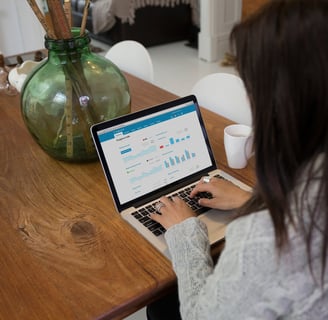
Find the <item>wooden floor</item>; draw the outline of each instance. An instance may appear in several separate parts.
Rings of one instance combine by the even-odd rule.
[[[267,0],[243,0],[243,2],[242,17],[244,18],[256,11],[259,7],[269,1]]]

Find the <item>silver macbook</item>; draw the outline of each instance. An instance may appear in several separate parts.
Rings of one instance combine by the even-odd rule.
[[[167,246],[164,237],[165,229],[159,224],[149,218],[149,213],[154,211],[159,198],[164,195],[169,196],[177,195],[184,199],[207,225],[211,244],[220,240],[224,237],[226,225],[231,217],[231,213],[207,208],[199,207],[196,200],[188,197],[191,190],[201,177],[207,175],[220,177],[231,181],[243,189],[251,190],[251,188],[217,168],[195,95],[190,95],[134,113],[130,114],[91,126],[91,133],[118,213],[160,251],[167,257],[170,258]],[[210,194],[202,194],[201,197],[210,197]]]

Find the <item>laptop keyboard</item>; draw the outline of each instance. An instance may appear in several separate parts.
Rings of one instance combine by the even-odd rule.
[[[155,207],[158,201],[155,202],[132,213],[135,218],[152,232],[155,236],[159,236],[164,233],[165,233],[166,229],[161,225],[153,220],[149,216],[150,214],[156,211]],[[192,190],[196,184],[194,184],[183,189],[174,194],[170,195],[169,198],[175,197],[177,196],[184,200],[193,211],[198,215],[208,210],[208,207],[203,207],[198,204],[198,200],[201,198],[212,198],[212,194],[204,192],[200,193],[194,198],[190,198],[189,195]],[[216,175],[215,177],[224,179],[221,175]]]

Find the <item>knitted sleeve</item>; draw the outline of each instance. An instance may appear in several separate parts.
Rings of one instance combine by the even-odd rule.
[[[278,314],[284,314],[289,307],[291,302],[287,299],[277,303],[281,297],[287,296],[282,292],[284,288],[274,288],[267,290],[272,284],[278,267],[274,241],[274,236],[270,218],[267,214],[262,214],[262,218],[256,220],[256,214],[235,220],[229,225],[226,232],[226,244],[215,269],[209,252],[209,245],[206,226],[197,218],[190,218],[166,231],[166,238],[172,258],[173,267],[178,279],[180,306],[180,311],[183,319],[193,320],[210,319],[276,319]],[[266,299],[274,301],[277,305],[266,304]],[[275,295],[279,299],[272,299]]]

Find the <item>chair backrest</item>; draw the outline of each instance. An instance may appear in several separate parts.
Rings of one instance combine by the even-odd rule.
[[[124,40],[113,45],[106,53],[105,57],[115,64],[118,68],[149,82],[153,82],[154,78],[153,64],[151,58],[147,49],[140,43],[136,41],[130,40]]]
[[[252,121],[250,105],[246,90],[242,81],[241,78],[235,75],[226,73],[214,73],[206,76],[199,80],[194,86],[191,91],[197,98],[200,105],[205,108],[217,113],[235,122],[252,126]]]

